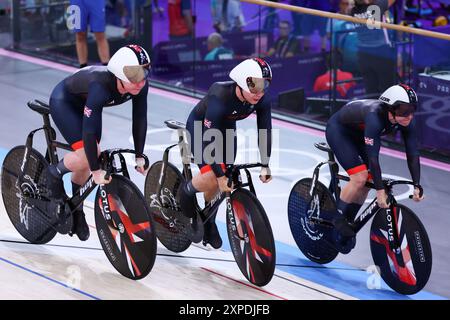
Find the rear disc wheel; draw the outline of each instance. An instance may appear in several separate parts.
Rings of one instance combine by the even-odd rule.
[[[333,245],[332,228],[313,223],[312,218],[320,218],[328,221],[332,221],[334,216],[337,214],[335,202],[329,190],[318,180],[313,191],[314,198],[312,200],[310,193],[312,182],[312,178],[304,178],[297,182],[292,189],[288,201],[288,218],[291,231],[295,241],[298,247],[307,258],[316,263],[325,264],[334,260],[338,254],[337,250]]]
[[[191,245],[191,241],[187,236],[187,229],[191,221],[182,214],[179,205],[179,190],[184,180],[184,178],[178,169],[170,163],[167,164],[165,178],[161,190],[161,196],[158,198],[157,190],[163,165],[163,161],[158,161],[152,165],[147,175],[145,183],[145,198],[149,206],[150,212],[156,223],[156,233],[159,241],[170,251],[179,253],[184,251]]]
[[[34,149],[29,149],[30,153],[28,163],[21,186],[18,181],[24,159],[26,146],[17,146],[8,153],[5,158],[2,167],[1,183],[2,189],[2,196],[6,211],[10,220],[15,228],[21,236],[31,243],[36,244],[44,244],[52,240],[57,233],[55,229],[50,226],[48,221],[52,218],[50,215],[45,217],[42,215],[46,213],[46,204],[42,202],[41,211],[29,204],[24,194],[24,192],[35,198],[43,193],[43,188],[46,184],[46,178],[42,174],[49,164],[42,155]]]

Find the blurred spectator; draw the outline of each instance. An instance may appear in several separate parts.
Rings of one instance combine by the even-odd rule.
[[[299,54],[299,44],[297,38],[291,34],[292,29],[289,21],[284,20],[279,23],[279,37],[276,41],[273,47],[270,48],[266,56],[273,56],[279,58],[285,58],[292,57]]]
[[[405,16],[406,0],[397,0],[395,4],[395,6],[393,6],[394,22],[395,24],[399,24],[400,23],[404,20]]]
[[[333,48],[339,50],[343,56],[343,60],[342,69],[354,73],[359,73],[357,62],[357,43],[358,41],[356,32],[354,32],[355,28],[354,24],[351,22],[335,19],[330,19],[327,29],[328,31],[328,37],[331,38]],[[354,5],[354,0],[340,0],[338,14],[349,15]]]
[[[135,20],[136,12],[142,10],[148,10],[151,6],[153,9],[153,13],[158,13],[160,17],[164,17],[163,13],[164,9],[158,6],[158,0],[107,0],[106,4],[107,12],[107,24],[119,26],[126,29],[123,34],[123,37],[134,37],[133,22]]]
[[[191,9],[191,0],[168,0],[169,31],[169,38],[172,40],[183,40],[192,38],[194,33],[194,21]]]
[[[162,8],[159,4],[159,0],[153,0],[153,6],[152,4],[153,12],[154,13],[158,13],[161,18],[164,17],[163,11],[164,13],[164,8]]]
[[[313,91],[318,92],[327,91],[333,88],[335,74],[337,81],[350,80],[354,78],[353,73],[345,72],[340,69],[342,64],[342,55],[339,51],[335,51],[332,58],[330,53],[327,57],[327,72],[324,74],[319,76],[315,81]],[[349,90],[357,84],[353,81],[336,84],[336,89],[339,94],[340,98],[347,98]],[[334,65],[333,67],[331,59],[333,59]]]
[[[241,32],[245,22],[244,16],[243,16],[241,4],[239,0],[224,0],[225,9],[226,15],[226,30],[229,32]]]
[[[311,37],[314,33],[317,30],[321,39],[321,50],[324,51],[327,49],[327,29],[328,19],[322,17],[311,15],[304,15],[302,18],[302,22],[301,33],[304,37],[303,44],[303,49],[305,52],[309,52],[311,45]],[[305,5],[309,8],[329,12],[331,9],[331,5],[330,0],[323,0],[319,1],[315,0],[308,0]]]
[[[105,7],[105,0],[92,1],[88,0],[70,0],[70,4],[78,6],[80,8],[81,18],[81,24],[79,29],[73,29],[76,33],[76,47],[80,68],[87,66],[88,60],[87,29],[89,23],[90,31],[94,33],[97,45],[98,54],[103,65],[107,64],[110,58],[109,45],[105,33],[106,24]]]
[[[365,24],[355,24],[358,40],[358,60],[359,68],[364,79],[364,83],[367,95],[372,96],[376,96],[397,82],[396,61],[396,51],[390,39],[390,32],[383,28],[370,28]],[[369,6],[374,5],[378,6],[381,10],[382,20],[385,21],[384,15],[391,5],[395,4],[395,0],[355,0],[355,6],[351,12],[352,16],[363,19],[372,18],[375,13],[368,10]]]
[[[49,0],[38,1],[38,3],[36,3],[36,0],[22,0],[22,4],[25,11],[24,11],[26,15],[30,14],[41,13],[47,14],[49,10],[49,9],[50,8],[45,6],[49,4]],[[35,7],[38,5],[42,5],[44,6],[38,9]],[[27,9],[27,8],[31,8],[32,9]]]
[[[350,15],[351,12],[354,6],[355,5],[354,0],[340,0],[339,2],[339,6],[338,13],[345,15]]]
[[[226,26],[226,23],[224,15],[224,0],[211,0],[210,4],[211,8],[211,12],[213,23],[213,28],[214,28],[216,32],[220,33],[225,30]]]
[[[331,12],[339,12],[340,10],[339,5],[340,7],[340,0],[330,0],[331,6]]]
[[[266,7],[262,10],[265,10],[264,14],[266,14],[265,19],[263,25],[263,30],[267,32],[272,33],[279,22],[279,16],[277,12],[277,9],[272,7]],[[277,0],[269,0],[267,1],[276,2],[280,2]]]
[[[223,40],[222,36],[218,33],[217,34],[216,32],[209,35],[207,40],[208,54],[206,55],[204,60],[207,61],[228,60],[233,59],[233,55],[234,55],[233,51],[224,47],[223,46]]]
[[[302,27],[302,19],[304,15],[295,12],[291,12],[292,19],[293,23],[293,35],[296,36],[300,36],[302,35],[301,31]],[[301,7],[305,7],[307,2],[307,0],[290,0],[290,4],[296,6]]]
[[[264,23],[263,21],[262,31],[269,33],[273,33],[274,29],[275,29],[279,22],[279,16],[276,8],[262,6],[262,9],[256,12],[251,18],[251,20],[255,21],[256,20],[260,20],[261,17],[264,17]],[[279,2],[279,0],[268,0],[266,1],[275,2]]]
[[[131,13],[126,4],[126,0],[106,0],[106,10],[107,24],[110,24],[126,28],[130,25],[131,17]]]

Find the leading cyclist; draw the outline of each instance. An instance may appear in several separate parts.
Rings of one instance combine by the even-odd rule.
[[[366,181],[372,179],[377,191],[377,205],[382,208],[388,208],[387,195],[384,189],[379,161],[379,155],[382,136],[397,129],[401,131],[405,143],[408,167],[414,184],[420,184],[420,161],[417,143],[417,137],[414,113],[417,108],[418,100],[415,91],[407,85],[401,84],[390,87],[380,96],[378,100],[374,99],[352,101],[345,105],[328,120],[326,131],[326,139],[340,164],[347,172],[350,177],[350,181],[342,190],[337,206],[338,211],[343,215],[335,220],[336,239],[342,253],[348,253],[355,246],[355,235],[348,229],[347,220],[352,221],[355,217],[367,197],[369,190],[365,185]],[[419,189],[415,187],[413,197],[414,201],[420,201],[424,198],[419,196]]]
[[[83,68],[61,81],[54,89],[50,98],[50,110],[52,118],[64,138],[72,147],[74,151],[69,153],[56,165],[50,165],[47,169],[46,173],[49,196],[60,202],[66,197],[62,180],[64,174],[72,171],[72,192],[76,192],[92,173],[94,181],[97,185],[110,183],[111,179],[105,180],[105,171],[100,168],[98,157],[100,150],[99,144],[101,139],[102,123],[102,112],[104,107],[119,105],[131,99],[133,106],[132,114],[133,122],[132,128],[135,150],[139,153],[143,152],[145,142],[147,126],[147,104],[148,84],[147,79],[150,67],[150,58],[145,49],[137,45],[128,45],[118,50],[112,57],[107,66],[92,66]],[[90,235],[82,205],[74,213],[74,229],[72,233],[76,233],[80,240],[84,241],[88,239]],[[136,170],[145,175],[143,158],[136,158]]]

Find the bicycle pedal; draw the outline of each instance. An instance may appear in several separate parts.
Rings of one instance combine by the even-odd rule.
[[[219,237],[218,241],[216,238],[216,241],[211,241],[211,239],[203,240],[203,244],[205,247],[209,244],[213,249],[220,249],[222,246],[222,241]]]
[[[343,254],[347,254],[351,252],[354,248],[356,244],[356,237],[348,237],[350,238],[342,239],[336,244],[336,246],[338,251]]]
[[[57,223],[57,229],[59,233],[64,234],[69,234],[72,232],[73,226],[73,218],[69,207],[64,204],[58,204],[59,209],[56,213]]]
[[[356,234],[353,228],[348,221],[343,217],[342,217],[335,219],[333,222],[333,224],[336,229],[342,236],[347,237],[354,237]]]
[[[187,238],[194,243],[200,243],[203,239],[204,233],[204,229],[202,220],[199,218],[196,219],[196,223],[194,226],[191,221],[186,227],[185,229]]]

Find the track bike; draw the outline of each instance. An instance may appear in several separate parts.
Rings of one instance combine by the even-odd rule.
[[[347,225],[356,235],[369,220],[373,218],[370,231],[370,245],[373,262],[378,266],[380,275],[387,285],[395,291],[402,294],[413,294],[419,292],[426,284],[431,273],[432,265],[432,254],[430,242],[425,228],[420,220],[414,212],[404,205],[397,203],[393,193],[394,186],[401,185],[413,185],[419,189],[421,197],[424,189],[410,181],[398,181],[383,179],[384,186],[388,197],[389,209],[380,209],[375,199],[352,221]],[[326,143],[316,143],[315,147],[328,153],[328,161],[319,163],[315,168],[312,178],[304,178],[297,182],[291,190],[288,203],[288,218],[291,231],[298,247],[307,258],[317,263],[325,264],[334,260],[339,253],[333,233],[335,232],[337,212],[336,204],[339,199],[341,190],[340,181],[350,181],[349,177],[339,174],[339,167],[332,151]],[[318,181],[320,168],[324,165],[328,165],[331,173],[331,178],[329,187]],[[375,189],[373,183],[367,182],[366,187]]]
[[[32,244],[45,244],[52,240],[57,233],[65,235],[73,235],[73,213],[96,188],[92,175],[87,180],[72,197],[66,197],[62,203],[47,196],[46,178],[43,173],[49,164],[58,164],[57,148],[73,151],[68,144],[56,141],[56,132],[51,126],[49,117],[50,107],[39,100],[28,102],[28,106],[43,117],[44,126],[33,131],[27,136],[26,144],[14,147],[6,156],[2,166],[1,177],[1,186],[3,201],[10,221],[22,237]],[[107,257],[116,270],[125,277],[135,280],[144,278],[152,269],[156,256],[157,244],[153,219],[142,193],[130,179],[125,159],[123,154],[128,153],[137,154],[134,150],[124,149],[112,149],[101,152],[101,166],[106,172],[106,178],[113,177],[109,184],[98,186],[95,198],[95,222],[99,240]],[[43,130],[47,145],[45,157],[32,146],[35,133]],[[148,157],[139,153],[145,160],[145,168],[149,167]]]
[[[230,193],[220,193],[202,209],[196,204],[198,231],[195,235],[191,233],[190,219],[184,216],[180,209],[178,195],[182,182],[192,180],[192,173],[190,165],[192,159],[187,142],[185,124],[169,119],[165,124],[172,129],[177,130],[179,142],[170,146],[165,150],[162,161],[158,161],[152,165],[146,178],[144,194],[156,224],[156,234],[161,243],[172,252],[181,252],[189,248],[192,242],[200,242],[203,236],[203,226],[224,200],[226,201],[226,222],[229,241],[235,260],[244,276],[252,283],[259,286],[263,286],[270,282],[275,269],[275,244],[271,227],[263,207],[257,198],[249,169],[263,166],[259,163],[227,166],[228,185],[234,184],[234,190]],[[183,173],[180,172],[176,166],[169,162],[169,151],[176,146],[180,147],[183,164]],[[246,182],[242,182],[241,169],[245,172]]]

